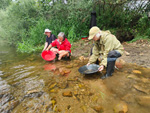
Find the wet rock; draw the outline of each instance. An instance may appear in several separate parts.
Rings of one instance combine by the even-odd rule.
[[[74,66],[71,64],[69,65],[67,65],[66,68],[72,68]]]
[[[79,92],[75,91],[72,93],[76,96],[79,94],[77,93]]]
[[[66,89],[69,85],[68,86],[68,82],[59,82],[57,86],[62,89]]]
[[[97,102],[99,98],[96,94],[95,96],[92,97],[92,102]]]
[[[66,91],[68,92],[64,92],[62,95],[65,97],[72,97],[73,95],[71,91]]]
[[[11,85],[14,87],[17,87],[20,83],[21,82],[17,82]]]
[[[135,75],[131,74],[126,77],[132,79],[136,80],[140,80],[140,78]]]
[[[12,100],[6,103],[0,107],[0,113],[11,113],[11,112],[19,103],[19,101],[17,100]]]
[[[58,90],[54,89],[52,89],[51,88],[50,93],[58,93]]]
[[[13,110],[15,107],[19,105],[19,101],[17,100],[13,100],[9,102],[9,107],[7,108],[9,112]]]
[[[77,64],[73,64],[73,67],[77,67],[79,65]]]
[[[0,70],[0,76],[4,75],[3,74],[2,70],[1,72]]]
[[[141,81],[145,83],[150,83],[150,80],[146,78],[141,78]]]
[[[137,96],[136,99],[139,104],[143,106],[150,107],[150,96]]]
[[[124,66],[126,62],[122,59],[117,59],[115,63],[115,66],[119,69],[123,68],[123,64]]]
[[[117,113],[127,113],[128,109],[127,104],[124,102],[122,102],[118,104],[114,107],[114,112]]]
[[[135,101],[134,95],[130,94],[128,94],[126,95],[121,99],[128,103],[134,103]]]
[[[124,52],[127,57],[128,55],[129,57],[130,53],[126,51]]]
[[[146,78],[143,77],[142,79],[140,76],[140,78],[135,75],[131,74],[126,77],[132,79],[133,79],[137,81],[140,81],[144,83],[150,83],[150,80]]]
[[[133,87],[137,90],[147,94],[149,94],[149,92],[150,90],[138,85],[133,85]]]
[[[85,57],[84,56],[80,56],[79,59],[80,61],[84,61],[85,59]]]
[[[101,106],[94,106],[92,107],[97,113],[101,113],[104,112],[104,108]]]
[[[67,74],[71,72],[71,70],[67,69],[63,71],[65,72],[63,73]]]
[[[85,106],[81,106],[81,108],[83,111],[85,113],[87,112],[87,106],[83,105]]]
[[[118,69],[124,68],[123,67],[123,66],[120,62],[116,62],[115,65]]]
[[[131,71],[135,74],[142,74],[141,71],[137,70],[136,70]]]
[[[25,95],[23,99],[26,98],[31,98],[38,97],[42,96],[43,92],[41,91],[37,92],[37,90],[34,90],[30,91]]]
[[[58,83],[54,83],[50,85],[49,89],[50,89],[54,88],[57,84]]]
[[[4,104],[9,102],[10,101],[14,99],[14,97],[10,94],[6,94],[2,95],[2,97],[0,101],[0,106],[4,105]]]
[[[63,75],[68,74],[72,71],[70,69],[60,68],[59,69],[60,75]]]

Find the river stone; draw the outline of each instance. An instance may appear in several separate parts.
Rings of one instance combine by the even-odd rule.
[[[0,106],[1,106],[14,99],[14,97],[10,94],[4,94],[1,99],[0,102]]]
[[[77,93],[79,92],[75,91],[72,93],[76,96],[79,94]]]
[[[134,95],[130,94],[128,94],[123,97],[121,99],[128,103],[134,103],[135,101]]]
[[[67,69],[63,71],[65,72],[63,73],[67,74],[71,72],[71,70]]]
[[[83,105],[82,107],[81,105],[81,108],[83,111],[85,113],[87,112],[87,106]]]
[[[137,95],[136,100],[139,104],[143,106],[150,107],[150,96],[138,96]]]
[[[8,112],[9,110],[9,112],[15,108],[17,105],[18,107],[19,101],[17,100],[13,100],[9,102]]]
[[[118,69],[124,68],[123,67],[123,66],[120,62],[116,62],[115,65]]]
[[[67,65],[66,68],[72,68],[74,66],[71,64],[69,65]]]
[[[124,102],[122,102],[118,104],[114,107],[114,112],[117,113],[127,113],[128,109],[127,104]]]
[[[58,87],[62,89],[66,89],[68,86],[68,82],[59,82],[57,85]]]
[[[1,72],[0,70],[0,76],[4,75],[3,74],[2,70]]]
[[[137,90],[147,94],[149,94],[150,90],[142,87],[138,85],[133,85],[133,87]]]
[[[62,94],[64,97],[72,97],[73,95],[71,91],[67,91]]]
[[[42,91],[36,92],[33,91],[29,92],[25,95],[23,99],[29,97],[30,98],[39,97],[44,93]]]
[[[54,83],[50,85],[49,89],[50,89],[54,88],[57,84],[58,83]]]
[[[137,70],[136,70],[131,71],[135,74],[142,74],[141,71]]]
[[[52,89],[51,88],[50,93],[58,93],[58,90],[54,89]]]
[[[94,106],[92,107],[97,113],[101,113],[104,112],[104,108],[101,106]]]
[[[79,59],[80,61],[84,61],[85,59],[85,57],[84,56],[80,56]]]
[[[131,74],[126,77],[129,78],[136,80],[140,80],[140,78],[133,74]]]

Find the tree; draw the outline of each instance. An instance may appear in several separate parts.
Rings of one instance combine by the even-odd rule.
[[[6,9],[7,5],[8,7],[12,1],[13,0],[0,0],[0,9]]]

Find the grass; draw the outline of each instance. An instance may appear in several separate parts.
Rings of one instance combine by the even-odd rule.
[[[148,36],[136,35],[138,36],[134,36],[136,37],[132,40],[130,41],[128,41],[128,43],[132,43],[137,41],[138,40],[144,40],[142,39],[150,40],[150,37]]]

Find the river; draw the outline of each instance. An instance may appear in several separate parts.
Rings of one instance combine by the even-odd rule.
[[[25,54],[17,53],[15,48],[11,47],[7,45],[2,41],[0,41],[0,112],[3,113],[41,113],[98,113],[126,113],[124,112],[133,113],[149,113],[150,109],[150,82],[149,77],[150,69],[135,65],[136,64],[126,64],[120,69],[115,71],[113,76],[104,80],[100,80],[101,73],[97,73],[92,75],[83,75],[78,72],[79,67],[84,66],[87,62],[87,60],[79,60],[79,59],[56,61],[49,62],[45,61],[41,58],[40,53],[34,54]]]

